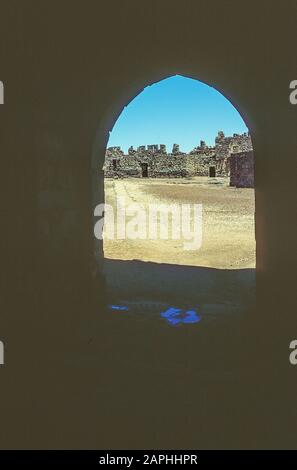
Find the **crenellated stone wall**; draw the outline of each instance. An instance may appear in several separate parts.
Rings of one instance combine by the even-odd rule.
[[[120,147],[110,147],[107,149],[104,167],[104,173],[105,177],[114,178],[137,177],[171,177],[216,176],[229,176],[230,172],[229,157],[233,154],[252,150],[252,145],[250,135],[245,133],[241,135],[235,134],[231,137],[226,137],[222,131],[219,131],[215,141],[215,146],[208,146],[202,139],[199,146],[198,146],[188,153],[182,152],[178,144],[174,144],[170,153],[168,153],[164,144],[156,144],[145,146],[140,146],[136,149],[131,146],[126,155]]]

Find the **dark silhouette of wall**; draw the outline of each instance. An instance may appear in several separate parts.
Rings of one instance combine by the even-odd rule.
[[[296,156],[296,108],[289,103],[289,83],[295,77],[296,2],[287,0],[280,5],[267,1],[143,1],[38,3],[31,0],[23,3],[13,1],[1,5],[1,15],[5,20],[1,30],[1,78],[5,87],[5,104],[0,106],[2,195],[1,224],[4,249],[1,258],[3,289],[1,313],[1,338],[5,344],[5,367],[0,370],[1,390],[0,447],[77,447],[81,448],[116,447],[287,447],[294,442],[293,426],[296,420],[293,404],[292,370],[288,360],[288,345],[293,336],[296,314],[295,291],[296,249],[295,198],[296,184],[294,172],[280,172],[279,168],[294,168]],[[255,159],[257,265],[257,307],[251,311],[245,329],[231,341],[223,341],[217,331],[218,347],[240,362],[231,380],[216,369],[211,380],[204,370],[212,370],[216,361],[214,341],[203,340],[209,354],[199,354],[194,345],[200,344],[193,333],[146,330],[137,325],[133,335],[128,327],[115,328],[105,312],[105,284],[101,269],[103,257],[102,244],[93,240],[94,205],[104,200],[102,166],[109,133],[122,110],[144,87],[176,73],[203,81],[221,91],[237,108],[251,131]],[[154,352],[177,351],[182,353],[176,357],[176,370],[166,362],[157,370],[158,359]],[[208,357],[210,361],[196,368],[198,358]],[[128,343],[132,336],[139,344]],[[142,369],[146,357],[149,366]]]

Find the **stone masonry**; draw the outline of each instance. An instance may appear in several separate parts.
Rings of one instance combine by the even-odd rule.
[[[245,166],[243,164],[246,158],[250,159],[253,152],[251,139],[249,134],[235,134],[231,137],[226,137],[222,131],[219,131],[215,141],[215,146],[208,146],[204,141],[200,140],[200,145],[196,147],[188,153],[182,152],[178,144],[174,144],[171,152],[168,153],[164,144],[158,145],[139,146],[136,150],[132,146],[128,150],[128,154],[125,154],[120,147],[110,147],[106,150],[106,154],[104,168],[104,176],[108,178],[147,177],[155,178],[166,177],[182,177],[205,176],[213,177],[220,176],[230,176],[232,181],[239,181],[238,171]],[[237,167],[234,162],[230,168],[230,161],[235,162],[234,155],[242,153],[240,163]],[[246,175],[240,185],[245,181],[250,185],[253,178]],[[234,171],[236,167],[237,177],[229,174]],[[248,168],[252,171],[254,167],[247,165]]]
[[[241,187],[254,187],[254,164],[253,151],[249,151],[245,152],[242,152],[231,155],[229,159],[230,163],[230,186]]]

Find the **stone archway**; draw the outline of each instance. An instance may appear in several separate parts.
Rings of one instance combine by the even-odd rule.
[[[106,122],[109,122],[109,128],[107,132],[106,128],[106,124],[99,128],[97,134],[92,155],[92,172],[93,178],[92,183],[93,203],[93,207],[104,202],[104,175],[102,170],[105,157],[105,153],[108,137],[110,132],[122,111],[123,107],[114,103],[114,111],[113,115],[106,116]],[[101,240],[95,240],[94,245],[95,254],[94,258],[95,262],[95,267],[94,271],[101,278],[102,265],[104,257],[103,244]],[[248,125],[250,127],[251,120],[247,118],[247,113],[240,110],[241,106],[236,105],[222,90],[218,85],[214,88],[233,104],[234,107]],[[166,76],[145,84],[140,90],[134,91],[131,97],[131,89],[128,97],[125,106],[141,93],[145,87],[161,81],[169,76]],[[208,83],[193,75],[182,74],[184,77],[191,78],[208,85]],[[216,170],[213,166],[209,168],[208,176],[212,177],[216,177]],[[142,177],[147,176],[147,171],[142,166],[141,171]],[[254,139],[252,134],[253,146],[254,144]]]

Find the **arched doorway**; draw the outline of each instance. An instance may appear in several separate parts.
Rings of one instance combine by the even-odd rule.
[[[197,253],[181,256],[180,247],[175,243],[169,251],[159,240],[149,244],[143,241],[144,237],[140,236],[142,247],[140,251],[133,251],[131,240],[126,245],[121,236],[121,249],[117,251],[115,239],[105,250],[106,257],[112,259],[103,263],[102,270],[107,278],[112,300],[121,304],[124,298],[127,308],[127,297],[141,299],[143,306],[153,292],[153,302],[158,301],[165,304],[182,299],[183,305],[198,307],[206,313],[212,304],[226,307],[238,303],[240,298],[247,305],[254,295],[246,296],[247,292],[253,293],[255,285],[255,238],[253,197],[254,193],[252,187],[246,188],[244,174],[239,172],[246,168],[247,158],[253,157],[251,137],[246,128],[242,133],[234,132],[230,135],[219,130],[213,143],[202,140],[194,149],[183,152],[175,142],[168,156],[164,143],[154,144],[150,141],[136,149],[130,147],[124,153],[119,144],[107,147],[104,171],[108,179],[106,195],[108,199],[110,181],[118,193],[133,194],[131,199],[135,202],[139,202],[138,179],[142,178],[161,193],[157,183],[168,179],[168,189],[176,177],[183,183],[187,182],[188,193],[187,198],[195,196],[195,190],[199,187],[199,198],[203,192],[211,203],[207,199],[206,220],[207,243],[202,256],[196,257]],[[230,172],[235,171],[239,182],[230,186],[231,177]],[[211,89],[229,104],[235,113],[240,116],[228,100],[215,90]],[[184,198],[179,190],[179,195],[173,202],[180,203]],[[150,186],[152,201],[156,203],[156,195]],[[248,171],[254,181],[253,168],[250,164]],[[171,286],[167,288],[168,278],[171,278]],[[203,177],[210,181],[207,188]],[[150,250],[153,254],[152,258],[147,257]],[[131,188],[126,189],[131,179]],[[230,164],[235,160],[241,164]],[[211,201],[217,196],[216,202]],[[164,193],[161,198],[164,203]],[[229,294],[224,297],[224,291]]]

